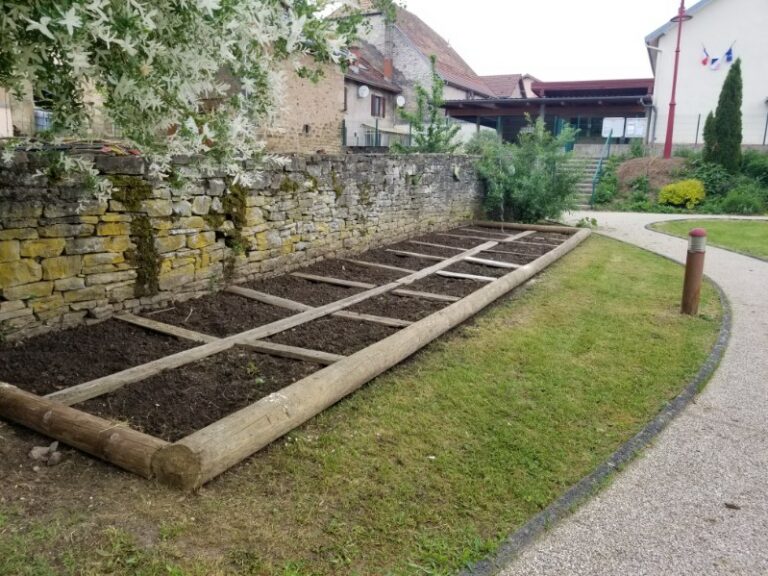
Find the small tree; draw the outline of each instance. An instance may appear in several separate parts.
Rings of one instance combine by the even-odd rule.
[[[515,145],[502,143],[496,136],[477,135],[467,146],[467,153],[480,155],[476,167],[486,187],[486,195],[484,206],[489,217],[499,220],[530,223],[549,218],[558,218],[563,211],[572,207],[580,171],[572,169],[573,160],[565,151],[565,144],[574,140],[575,131],[569,124],[556,138],[547,130],[544,121],[540,118],[533,122],[529,122],[529,131],[520,135],[519,143]]]
[[[703,135],[704,139],[704,147],[702,153],[702,158],[704,162],[711,163],[716,163],[716,159],[718,151],[718,147],[717,138],[715,118],[714,113],[710,111],[705,122]]]
[[[716,149],[713,159],[732,173],[738,172],[742,162],[742,153],[741,149],[742,137],[742,98],[743,89],[741,69],[741,60],[737,59],[729,71],[722,88],[715,114],[715,125]]]
[[[420,85],[416,85],[417,107],[415,112],[400,110],[400,116],[411,125],[413,141],[411,147],[406,147],[396,143],[392,148],[396,152],[419,153],[453,153],[461,144],[455,141],[455,137],[461,127],[451,124],[441,108],[444,103],[443,92],[445,83],[436,71],[436,58],[433,54],[431,58],[431,67],[432,85],[430,93]]]

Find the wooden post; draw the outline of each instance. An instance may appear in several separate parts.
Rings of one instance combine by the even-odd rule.
[[[686,262],[681,311],[681,313],[694,316],[698,314],[704,266],[706,248],[707,234],[706,230],[700,228],[690,230],[689,237],[689,245]]]
[[[497,299],[524,282],[573,249],[590,235],[589,230],[581,230],[560,246],[525,267],[515,270],[463,299],[377,343],[297,382],[185,438],[158,453],[155,459],[155,471],[160,481],[187,490],[197,488],[348,395],[375,377],[403,360],[433,340],[466,320]]]
[[[134,430],[122,424],[103,419],[21,390],[9,384],[0,383],[0,416],[14,422],[18,423],[47,436],[112,463],[124,469],[147,478],[152,478],[152,459],[158,451],[170,445],[169,443]]]

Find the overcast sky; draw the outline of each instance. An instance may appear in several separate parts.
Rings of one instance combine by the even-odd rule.
[[[647,51],[644,47],[644,37],[661,26],[677,13],[679,2],[675,0],[645,0],[638,2],[622,0],[405,0],[406,8],[417,15],[447,40],[479,75],[529,73],[544,81],[637,78],[652,77]],[[689,7],[696,2],[690,0],[685,4]]]

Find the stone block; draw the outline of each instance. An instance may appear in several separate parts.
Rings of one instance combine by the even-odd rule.
[[[206,220],[199,216],[191,216],[193,217],[180,218],[177,223],[177,228],[191,229],[202,230],[207,228]]]
[[[63,252],[66,243],[63,238],[47,238],[49,239],[26,240],[21,243],[21,255],[25,257],[36,258],[50,258],[58,256]]]
[[[208,182],[208,194],[211,196],[223,196],[226,190],[226,186],[224,180],[216,178],[217,179],[210,179]]]
[[[0,241],[33,239],[38,238],[38,231],[34,228],[11,228],[13,229],[0,230]]]
[[[75,256],[66,256],[47,258],[41,262],[44,280],[57,280],[72,277],[78,275],[82,268],[82,257],[77,255]]]
[[[195,215],[199,215],[203,216],[209,214],[212,204],[212,198],[205,196],[199,196],[195,197],[192,203],[192,211]]]
[[[99,155],[94,158],[95,167],[104,174],[114,174],[140,176],[144,174],[145,168],[145,164],[144,159],[138,156],[121,156]]]
[[[131,223],[131,217],[126,214],[115,213],[111,212],[108,212],[101,216],[100,220],[103,222],[126,222]]]
[[[134,270],[127,270],[125,271],[104,273],[100,274],[92,274],[86,278],[86,286],[111,284],[133,280],[135,280],[137,276],[137,272]]]
[[[178,250],[186,246],[186,236],[182,235],[176,235],[174,236],[168,236],[160,237],[155,239],[155,247],[158,253],[162,254]]]
[[[54,281],[54,290],[56,291],[63,292],[81,289],[85,287],[85,279],[81,277],[73,277]]]
[[[174,202],[173,207],[173,214],[177,216],[184,217],[188,217],[192,215],[193,208],[193,204],[185,200],[183,201]]]
[[[95,254],[88,254],[83,256],[83,266],[90,267],[111,264],[119,264],[126,261],[122,253],[97,253]]]
[[[0,202],[0,214],[2,214],[4,219],[14,220],[29,219],[35,219],[40,217],[43,212],[43,207],[41,203],[36,201],[32,202]]]
[[[94,232],[95,226],[88,224],[53,224],[55,225],[43,226],[38,229],[40,237],[45,238],[55,238],[82,237],[91,236]]]
[[[53,282],[34,282],[36,283],[31,283],[3,289],[3,296],[10,300],[25,300],[31,298],[40,298],[50,296],[53,291]]]
[[[106,222],[98,224],[97,231],[98,236],[126,236],[130,235],[130,224],[123,222]]]
[[[66,303],[80,302],[90,300],[95,300],[104,298],[106,291],[105,286],[93,286],[64,293],[64,299]]]
[[[5,322],[17,318],[32,316],[33,312],[31,308],[27,308],[24,302],[18,301],[5,303],[6,304],[14,304],[14,307],[8,307],[4,309],[0,307],[0,322]]]
[[[47,312],[61,308],[65,306],[64,300],[61,294],[53,294],[52,296],[41,298],[37,298],[30,301],[31,309],[37,314]]]
[[[194,281],[195,279],[195,269],[193,264],[185,267],[175,269],[168,273],[159,275],[159,284],[160,290],[167,291],[179,288]]]
[[[212,244],[216,242],[216,237],[214,232],[205,232],[203,233],[195,234],[187,237],[187,246],[191,249],[198,249],[203,248]]]
[[[5,289],[16,286],[36,282],[42,279],[42,268],[35,260],[24,259],[15,262],[5,263],[0,267],[0,288]]]
[[[150,199],[142,202],[142,210],[151,218],[158,218],[171,216],[173,213],[173,206],[171,200],[159,199]]]
[[[16,261],[20,259],[20,242],[13,240],[11,241],[4,241],[0,242],[0,263],[11,262]]]
[[[108,202],[95,199],[76,203],[47,204],[44,209],[44,214],[46,218],[58,218],[72,216],[99,216],[105,213],[108,207]]]
[[[95,237],[71,239],[66,241],[65,253],[70,255],[109,252],[116,252],[121,253],[131,247],[130,237],[126,236],[112,236],[108,237]]]

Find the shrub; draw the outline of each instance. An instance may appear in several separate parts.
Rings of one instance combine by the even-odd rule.
[[[754,182],[746,182],[741,184],[732,190],[720,201],[719,206],[720,212],[730,214],[742,214],[746,215],[755,214],[762,214],[766,212],[766,203],[765,198],[768,191]]]
[[[573,139],[574,131],[569,125],[556,137],[547,131],[542,119],[531,123],[531,131],[520,136],[519,143],[515,145],[502,143],[497,138],[477,137],[466,146],[468,154],[480,154],[476,167],[486,187],[485,209],[489,217],[500,220],[530,223],[549,218],[558,218],[563,211],[572,207],[580,172],[572,169],[573,159],[564,150],[564,145]]]
[[[630,156],[633,158],[639,158],[644,157],[646,152],[645,148],[641,139],[633,139],[630,145]]]
[[[754,150],[749,150],[744,153],[742,167],[742,173],[755,179],[763,186],[768,187],[768,154],[759,152]]]
[[[699,180],[691,179],[677,182],[668,185],[662,188],[659,194],[659,203],[676,206],[684,206],[689,209],[693,209],[695,206],[703,201],[705,197],[705,189],[704,184]]]
[[[699,180],[703,182],[705,190],[707,196],[723,197],[734,187],[735,179],[733,175],[724,168],[717,164],[695,159],[688,162],[688,166],[684,172],[684,176],[689,179]]]

